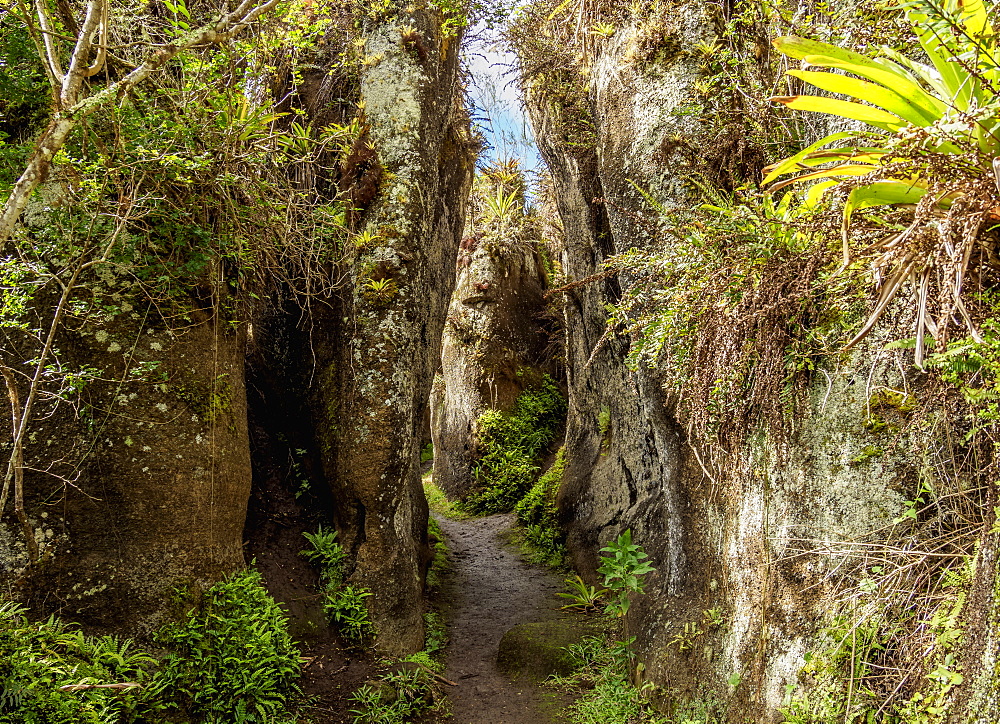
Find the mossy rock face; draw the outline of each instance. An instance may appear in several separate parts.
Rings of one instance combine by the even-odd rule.
[[[519,624],[504,634],[499,646],[497,662],[500,671],[514,678],[527,678],[537,681],[541,681],[554,674],[563,676],[571,674],[573,669],[568,647],[578,643],[586,635],[593,633],[585,625],[562,620]]]

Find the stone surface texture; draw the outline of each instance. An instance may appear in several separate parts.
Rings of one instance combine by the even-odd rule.
[[[455,279],[454,272],[471,178],[475,147],[470,138],[457,78],[459,37],[443,33],[438,13],[417,9],[378,29],[368,38],[367,53],[382,57],[362,78],[361,95],[378,157],[385,171],[381,191],[367,211],[363,223],[379,240],[358,251],[350,266],[347,290],[337,317],[328,312],[317,350],[316,381],[312,397],[324,472],[336,502],[335,516],[342,542],[355,562],[350,582],[373,590],[368,604],[378,634],[377,647],[386,654],[402,655],[423,649],[422,591],[424,573],[430,557],[427,541],[427,507],[420,480],[420,445],[431,384],[440,359],[440,340]],[[401,27],[415,27],[427,52],[425,59],[402,46]]]
[[[628,340],[604,335],[607,305],[619,301],[622,281],[611,276],[577,287],[564,295],[569,412],[566,440],[566,475],[558,499],[573,562],[595,581],[600,549],[627,528],[650,555],[657,572],[647,577],[646,595],[635,598],[628,622],[649,679],[665,690],[665,703],[713,696],[727,703],[730,719],[778,722],[786,685],[799,683],[799,672],[834,601],[836,573],[854,566],[850,542],[878,541],[899,514],[920,469],[919,451],[940,444],[931,426],[910,436],[871,431],[866,425],[872,397],[884,389],[920,393],[903,350],[883,351],[886,339],[874,339],[818,377],[808,396],[808,411],[786,444],[755,434],[727,464],[726,476],[712,474],[702,446],[674,418],[674,401],[662,389],[655,370],[627,367]],[[643,27],[621,27],[596,55],[590,77],[590,100],[597,141],[591,149],[567,141],[544,94],[532,94],[528,103],[536,138],[550,171],[566,238],[560,261],[570,282],[598,274],[609,255],[660,242],[637,221],[654,212],[636,186],[667,207],[693,205],[684,176],[691,171],[673,138],[697,145],[701,137],[698,120],[682,108],[694,100],[699,61],[686,52],[651,62],[636,60],[634,49]],[[677,9],[673,38],[682,49],[712,37],[714,25],[707,6],[688,2]],[[740,686],[728,683],[735,673]]]
[[[547,338],[538,320],[545,310],[544,298],[545,276],[535,245],[506,236],[481,238],[467,235],[458,260],[456,288],[449,307],[442,345],[441,369],[433,387],[431,428],[434,447],[434,482],[451,496],[461,497],[475,485],[471,470],[476,458],[476,422],[486,409],[510,410],[521,392],[538,381],[545,363],[544,355]]]

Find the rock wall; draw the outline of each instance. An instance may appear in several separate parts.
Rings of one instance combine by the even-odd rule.
[[[319,204],[343,197],[351,203],[343,245],[320,255],[319,283],[291,303],[288,286],[310,272],[311,259],[298,259],[268,287],[278,302],[260,319],[260,305],[227,294],[239,284],[226,276],[232,269],[212,266],[203,284],[168,301],[146,299],[137,285],[127,294],[100,272],[78,294],[83,297],[99,286],[116,301],[114,314],[74,298],[55,342],[63,370],[90,369],[82,407],[49,396],[39,400],[26,443],[27,515],[43,550],[41,563],[28,567],[24,537],[9,508],[0,523],[3,584],[39,607],[112,630],[153,629],[170,607],[169,587],[181,583],[205,586],[244,565],[244,528],[251,535],[269,518],[266,495],[256,494],[253,521],[246,521],[252,478],[245,372],[250,339],[256,478],[272,483],[295,449],[304,483],[327,488],[315,498],[325,508],[306,517],[332,519],[351,558],[350,583],[375,592],[367,601],[382,653],[403,655],[423,648],[422,582],[429,559],[426,503],[419,480],[419,447],[454,274],[475,153],[457,79],[460,31],[447,29],[439,9],[411,9],[363,23],[366,62],[357,64],[358,74],[319,72],[283,96],[301,93],[317,126],[357,119],[361,132],[344,158],[291,172]],[[0,362],[15,371],[21,401],[39,345],[20,330],[1,329]],[[55,301],[36,302],[26,325],[46,329]],[[9,460],[11,415],[0,417],[0,449]],[[340,48],[319,49],[315,57],[341,64]],[[50,218],[43,212],[37,216],[44,232]],[[332,243],[326,235],[315,240],[316,247]]]
[[[368,40],[368,52],[383,58],[362,77],[361,92],[371,137],[387,179],[362,219],[375,240],[352,259],[341,309],[322,312],[313,334],[317,356],[316,375],[311,395],[324,471],[336,502],[335,518],[345,546],[356,557],[351,582],[371,589],[370,607],[381,651],[391,654],[408,654],[423,648],[422,580],[430,555],[427,543],[427,508],[420,480],[420,449],[426,408],[440,353],[440,340],[455,280],[454,273],[475,153],[457,82],[459,37],[443,33],[438,12],[414,11],[380,27]],[[401,29],[407,26],[417,29],[422,55],[403,45]]]
[[[618,24],[614,35],[594,51],[587,75],[586,101],[594,129],[593,145],[568,136],[556,92],[529,74],[529,109],[536,138],[552,177],[566,236],[561,262],[569,281],[590,280],[564,294],[569,395],[565,476],[558,500],[575,566],[593,577],[601,547],[629,527],[658,570],[648,578],[647,595],[636,598],[629,619],[647,678],[658,686],[657,700],[668,711],[687,701],[718,702],[730,721],[783,721],[789,692],[809,683],[800,673],[836,603],[840,582],[866,575],[864,547],[881,550],[928,465],[928,452],[944,445],[942,427],[928,422],[899,435],[901,421],[882,427],[870,423],[872,404],[887,389],[920,398],[923,420],[940,419],[944,412],[922,397],[923,382],[903,352],[882,349],[893,336],[882,336],[815,376],[805,415],[788,441],[757,433],[725,464],[725,476],[708,459],[705,445],[677,423],[676,401],[664,393],[655,370],[627,367],[628,339],[606,332],[606,305],[620,301],[622,280],[601,276],[602,262],[615,253],[662,243],[642,220],[654,214],[638,186],[666,206],[693,206],[691,153],[706,155],[704,120],[685,110],[699,101],[695,86],[702,76],[696,55],[682,50],[713,39],[716,25],[709,7],[689,2],[672,9],[667,31],[657,28],[656,53],[647,53],[649,24]],[[989,559],[978,587],[992,591]]]
[[[99,281],[118,303],[101,314],[66,314],[54,338],[53,370],[80,374],[81,395],[74,405],[62,403],[59,394],[76,398],[52,379],[44,379],[25,439],[25,510],[39,548],[39,560],[22,579],[29,557],[22,530],[8,502],[2,524],[3,574],[6,585],[33,604],[39,613],[55,611],[98,627],[147,631],[156,626],[167,602],[167,588],[176,583],[206,584],[243,565],[242,534],[250,476],[243,366],[245,335],[226,321],[214,295],[207,305],[179,299],[170,306],[191,321],[181,330],[166,322],[148,299],[130,292],[127,281],[108,275]],[[17,328],[6,328],[0,346],[0,362],[11,370],[20,401],[26,402],[40,344]],[[43,295],[31,313],[40,329],[47,329],[54,310]],[[6,413],[0,421],[5,462],[12,451],[12,417]]]
[[[566,442],[567,469],[560,499],[569,531],[569,545],[579,568],[594,570],[597,549],[629,526],[648,549],[660,552],[658,582],[669,596],[678,593],[685,568],[682,535],[680,485],[681,431],[667,413],[658,385],[647,373],[627,369],[628,340],[618,335],[605,336],[608,305],[621,301],[621,283],[612,276],[579,286],[565,294],[567,372],[570,395]],[[683,60],[665,66],[622,63],[639,34],[622,29],[594,64],[591,104],[597,138],[594,148],[566,141],[548,99],[538,93],[530,99],[530,115],[540,149],[552,176],[566,241],[560,262],[568,280],[581,280],[598,276],[607,258],[650,239],[649,233],[635,222],[649,212],[639,191],[629,182],[655,182],[675,203],[686,198],[681,179],[666,169],[676,168],[682,157],[663,158],[663,141],[691,128],[690,119],[673,115],[697,74],[691,62]],[[688,9],[678,42],[692,43],[705,37],[705,13]]]

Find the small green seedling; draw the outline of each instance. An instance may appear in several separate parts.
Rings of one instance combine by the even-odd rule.
[[[616,541],[601,549],[602,553],[609,554],[601,557],[603,561],[598,570],[604,577],[604,585],[611,590],[612,599],[606,609],[608,613],[620,617],[626,616],[630,606],[629,594],[644,592],[641,577],[656,570],[645,560],[648,556],[639,545],[633,544],[631,530],[627,529]]]

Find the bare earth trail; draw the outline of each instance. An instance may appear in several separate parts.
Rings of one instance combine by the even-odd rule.
[[[452,724],[542,724],[564,721],[554,715],[560,706],[554,696],[528,681],[512,682],[497,670],[496,658],[500,641],[504,633],[517,624],[558,619],[558,600],[554,594],[563,589],[561,578],[552,572],[526,563],[500,536],[513,525],[513,515],[505,514],[463,521],[450,520],[441,516],[438,520],[447,538],[452,569],[446,591],[450,603],[446,677],[459,685],[447,688],[453,714]]]

